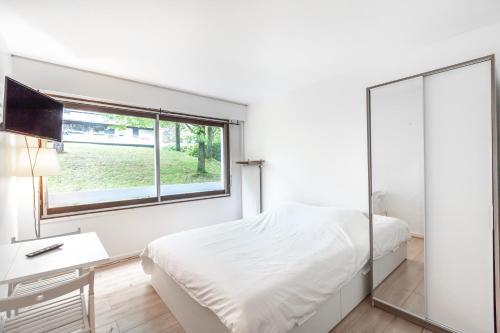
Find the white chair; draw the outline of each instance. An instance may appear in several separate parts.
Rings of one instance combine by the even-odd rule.
[[[17,313],[9,317],[3,316],[0,320],[0,333],[39,333],[50,332],[54,333],[73,332],[84,332],[95,333],[94,294],[94,270],[90,271],[74,279],[43,290],[24,294],[19,296],[12,296],[0,300],[0,312],[8,313],[12,311]],[[86,306],[84,291],[84,286],[88,286],[88,306]]]
[[[13,284],[9,284],[8,289],[8,296],[16,296],[26,294],[26,293],[44,290],[46,288],[57,285],[78,277],[82,272],[81,270],[75,269],[69,271],[63,272],[55,275],[47,276],[37,279],[22,282],[22,283]],[[45,237],[39,239],[46,239],[69,235],[80,234],[81,230],[79,227],[76,231],[63,234],[56,235]],[[15,236],[11,240],[11,244],[25,242],[35,240],[37,239],[16,240]]]
[[[46,239],[64,236],[79,234],[81,233],[81,228],[77,228],[75,231],[66,233],[53,235],[51,236],[36,238],[19,240],[14,237],[11,238],[11,242],[12,244],[17,243],[19,243],[31,241],[39,239]]]

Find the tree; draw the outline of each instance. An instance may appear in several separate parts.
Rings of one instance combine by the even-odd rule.
[[[110,121],[114,123],[108,126],[120,129],[126,129],[127,127],[131,127],[144,128],[153,129],[155,120],[154,119],[139,117],[129,116],[114,114],[105,114],[105,117]]]
[[[185,126],[195,135],[198,146],[198,158],[197,171],[200,173],[206,173],[206,166],[205,162],[206,158],[205,150],[206,136],[206,127],[201,125],[191,125],[186,123]]]
[[[206,154],[206,158],[209,159],[213,158],[213,145],[214,129],[212,126],[208,126],[207,129],[207,141]]]
[[[176,147],[175,145],[176,151],[180,151],[181,150],[180,139],[180,128],[181,124],[177,122],[175,124],[175,141]]]
[[[180,151],[180,133],[183,126],[187,127],[195,137],[195,139],[198,145],[198,155],[197,172],[202,173],[206,173],[206,157],[207,153],[206,149],[207,137],[207,133],[206,126],[200,125],[182,124],[175,122],[176,146],[176,150]],[[106,117],[113,123],[107,126],[122,129],[126,129],[127,127],[150,128],[154,128],[154,119],[145,118],[112,114],[107,114]],[[210,141],[211,143],[213,140],[213,129],[212,131]],[[212,154],[212,148],[210,148],[210,154]]]

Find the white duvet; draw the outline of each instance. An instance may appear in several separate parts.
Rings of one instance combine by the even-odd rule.
[[[410,237],[408,223],[398,218],[379,215],[373,215],[373,234],[374,232],[373,258],[377,259],[397,249],[401,243],[406,242]]]
[[[212,310],[232,333],[276,333],[285,332],[309,319],[323,302],[336,292],[356,274],[367,261],[369,251],[368,220],[360,211],[293,204],[287,204],[277,209],[252,218],[234,221],[165,236],[150,243],[141,256],[150,259],[167,273],[198,303]]]

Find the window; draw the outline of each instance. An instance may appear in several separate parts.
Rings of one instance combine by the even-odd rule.
[[[67,107],[63,112],[63,143],[49,143],[57,150],[61,169],[60,175],[49,177],[46,183],[45,217],[56,214],[63,214],[90,211],[142,204],[163,203],[175,200],[215,195],[229,194],[228,127],[227,123],[208,120],[191,119],[147,113],[127,112],[117,109],[107,109],[104,113],[101,107],[89,108]]]
[[[165,197],[201,192],[223,191],[225,187],[224,176],[223,132],[223,127],[166,120],[160,120],[160,173],[161,195]]]

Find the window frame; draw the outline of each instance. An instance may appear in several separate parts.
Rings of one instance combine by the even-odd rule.
[[[53,218],[102,212],[176,203],[180,202],[201,200],[231,196],[231,175],[230,136],[229,121],[220,119],[194,116],[154,109],[130,106],[119,104],[82,99],[69,98],[64,96],[51,95],[64,104],[65,109],[81,110],[149,118],[155,120],[155,129],[154,133],[155,139],[154,151],[155,157],[155,183],[156,197],[86,204],[58,207],[49,207],[48,196],[48,183],[46,178],[40,186],[40,194],[43,199],[40,216],[41,220],[49,220]],[[159,124],[162,120],[208,126],[220,127],[223,135],[222,148],[222,161],[224,189],[211,191],[184,193],[169,195],[161,195],[159,148]]]

